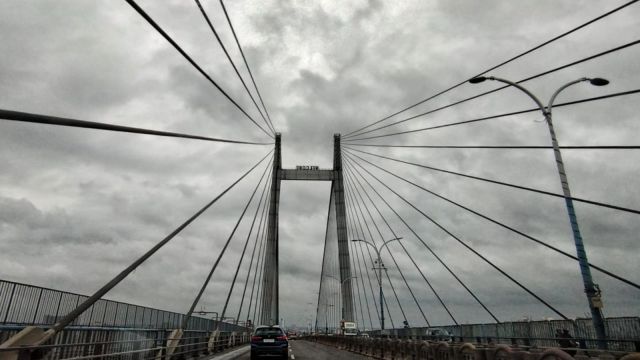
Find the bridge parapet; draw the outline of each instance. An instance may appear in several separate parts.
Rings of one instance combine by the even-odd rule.
[[[146,359],[161,360],[195,358],[243,345],[249,342],[249,332],[234,332],[187,330],[180,334],[178,330],[172,330],[123,328],[68,327],[43,345],[5,344],[0,345],[0,360],[62,360],[66,359],[83,360],[97,359],[107,357],[127,360]],[[24,329],[16,326],[12,327],[5,326],[0,328],[0,342],[4,339],[11,338]]]
[[[640,360],[640,352],[613,351],[590,349],[563,349],[551,347],[545,348],[514,346],[505,344],[448,342],[440,341],[403,339],[382,337],[378,338],[372,338],[341,336],[330,336],[320,335],[312,337],[314,341],[364,355],[384,360]]]
[[[10,328],[33,325],[45,328],[49,327],[57,322],[80,303],[86,300],[90,296],[4,280],[0,280],[0,326]],[[68,326],[75,327],[98,328],[120,328],[164,330],[178,328],[184,319],[184,314],[139,305],[104,299],[100,299]],[[211,319],[195,316],[191,316],[187,326],[187,330],[208,330],[218,328],[224,331],[241,331],[244,327]]]

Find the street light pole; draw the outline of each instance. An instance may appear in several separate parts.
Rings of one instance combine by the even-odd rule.
[[[397,237],[386,241],[378,248],[373,244],[368,241],[360,239],[354,239],[350,241],[357,242],[362,242],[372,247],[376,251],[378,267],[372,268],[378,271],[379,299],[380,305],[380,318],[381,330],[384,330],[384,308],[383,299],[382,276],[382,271],[384,268],[384,264],[382,263],[381,254],[382,248],[386,247],[389,242],[402,239],[402,237]]]
[[[603,86],[609,84],[608,80],[600,78],[581,78],[570,82],[557,89],[551,97],[546,109],[539,99],[528,90],[516,82],[494,77],[475,77],[468,82],[473,83],[478,83],[488,80],[493,80],[505,83],[515,87],[522,91],[535,101],[543,114],[547,123],[551,139],[558,172],[562,188],[575,245],[584,287],[598,341],[598,347],[602,349],[607,349],[605,324],[601,309],[602,307],[601,292],[599,288],[593,281],[587,257],[578,223],[566,173],[564,167],[562,157],[553,125],[552,118],[552,111],[553,103],[560,92],[572,85],[587,81],[596,86]]]

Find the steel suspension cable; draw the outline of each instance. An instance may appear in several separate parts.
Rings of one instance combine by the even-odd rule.
[[[120,132],[140,134],[158,136],[180,138],[218,142],[241,144],[258,145],[270,145],[274,143],[253,142],[216,138],[180,133],[147,129],[97,122],[81,120],[30,113],[0,109],[0,119],[13,121],[71,127]]]
[[[46,336],[43,341],[45,341],[52,336],[62,330],[96,302],[109,291],[119,283],[138,267],[165,245],[215,203],[264,161],[270,155],[273,150],[271,150],[261,159],[239,178],[212,200],[163,239],[139,258],[121,272],[91,296],[84,301],[68,314],[63,317],[46,332]]]
[[[499,118],[527,113],[540,111],[540,108],[530,108],[530,109],[500,114],[451,123],[403,131],[361,138],[352,139],[348,139],[348,141],[354,141],[367,140],[385,137],[401,135],[439,129],[447,127],[462,125],[495,119]],[[602,100],[622,96],[630,95],[640,93],[640,88],[628,91],[620,92],[594,97],[561,103],[555,104],[551,107],[554,108],[579,104],[594,101]]]
[[[543,47],[594,23],[615,13],[637,2],[639,0],[632,0],[584,23],[552,38],[536,46],[502,62],[450,87],[439,92],[416,103],[402,109],[368,125],[346,134],[345,136],[348,136],[377,124],[388,119],[413,108],[435,98],[451,91],[464,84],[469,80],[487,73],[503,66]]]
[[[258,247],[258,243],[262,244],[259,240],[262,233],[263,223],[267,215],[266,210],[267,212],[270,196],[268,193],[265,204],[263,207],[257,231],[256,230],[255,238],[251,258],[244,283],[244,288],[242,298],[236,318],[238,322],[239,321],[244,303],[245,296],[250,279],[251,275],[251,271],[254,263],[256,250]],[[248,308],[250,312],[251,303],[249,303]],[[249,320],[249,314],[247,313],[246,319]],[[271,181],[270,179],[267,186],[270,186]]]
[[[325,232],[325,239],[323,249],[323,253],[319,286],[317,306],[316,313],[316,319],[320,313],[320,306],[324,303],[325,325],[325,333],[328,332],[327,316],[329,304],[328,305],[328,300],[326,297],[326,292],[323,292],[324,287],[326,287],[324,282],[325,274],[327,267],[328,229],[330,223],[331,215],[331,201],[328,206],[327,215],[327,229]],[[322,298],[324,295],[324,302],[322,302]]]
[[[362,223],[360,223],[360,218],[362,218],[362,222],[364,222],[365,227],[369,236],[375,246],[375,241],[372,233],[363,211],[354,193],[350,192],[354,200],[354,204],[356,205],[357,209],[357,213],[359,213],[358,222],[360,227],[362,228]],[[384,272],[391,287],[404,317],[406,321],[406,317],[398,299],[396,294],[395,289],[386,270],[386,268]],[[393,327],[395,327],[394,323],[392,319],[387,300],[383,292],[383,301]],[[368,256],[373,268],[375,267],[375,263],[371,254],[371,249],[367,246],[364,247],[367,249]],[[374,270],[374,274],[377,280],[381,283],[383,282],[383,279],[379,277],[377,273]],[[347,188],[349,188],[350,183],[347,183]],[[364,231],[361,232],[364,234]],[[380,264],[377,266],[381,266]]]
[[[358,307],[359,303],[354,300],[354,304],[353,305],[354,311],[353,311],[355,323],[358,324],[362,320],[363,320],[360,315],[359,317],[358,311]],[[360,295],[358,289],[359,287],[357,281],[356,284],[356,295],[358,298],[359,301],[360,299]],[[353,268],[354,263],[352,259],[350,259],[350,269]]]
[[[363,158],[353,154],[357,158],[380,170],[420,189],[434,196],[452,204],[482,218],[512,232],[518,234],[526,239],[534,242],[558,253],[577,261],[577,257],[543,241],[525,233],[479,212],[445,197],[409,180],[383,168]],[[596,265],[588,263],[590,267],[602,273],[636,288],[640,290],[640,285]],[[382,182],[378,178],[355,160],[351,159],[353,161],[371,176],[379,182]]]
[[[223,1],[220,0],[221,8],[222,6],[223,11],[231,30],[237,46],[243,59],[246,68],[257,94],[271,127],[275,133],[275,128],[271,119],[260,92],[248,63],[245,55],[234,28]]]
[[[425,282],[447,313],[454,323],[456,325],[460,325],[436,289],[434,288],[429,280],[413,258],[402,242],[400,241],[403,250],[419,273]],[[358,178],[356,171],[360,177],[362,177],[357,170],[350,162],[349,165],[349,171],[351,172],[351,176],[357,181],[360,187],[385,223],[394,237],[397,237],[396,232],[392,228],[389,223],[370,196],[368,192]],[[423,312],[421,307],[419,307],[428,326],[430,326],[429,322]],[[414,296],[414,300],[417,301]],[[363,180],[367,180],[363,178]]]
[[[362,262],[366,272],[370,290],[372,299],[372,303],[374,304],[376,315],[380,324],[381,322],[380,313],[377,304],[375,294],[371,280],[371,276],[369,272],[369,268],[367,266],[361,242],[358,242],[360,253],[362,257]],[[345,191],[346,196],[345,199],[347,205],[347,209],[352,215],[353,222],[358,224],[363,239],[366,238],[355,209],[355,206],[351,198],[351,194],[347,191]],[[358,263],[360,264],[360,257],[356,251]],[[356,235],[359,236],[358,229],[356,226]]]
[[[251,223],[250,228],[245,241],[238,264],[235,271],[233,279],[220,316],[221,319],[224,319],[226,314],[227,308],[236,283],[237,278],[244,259],[245,254],[252,234],[257,217],[263,203],[265,196],[267,187],[270,183],[269,179],[273,169],[271,166],[268,171],[268,174],[260,195],[259,200],[254,213],[253,219]],[[236,325],[239,320],[240,319],[236,318]]]
[[[240,81],[263,120],[274,136],[276,131],[272,128],[271,128],[269,123],[263,114],[260,108],[256,102],[254,98],[240,73],[217,32],[210,19],[199,0],[194,0],[199,9],[208,25],[215,37],[218,43],[222,49]]]
[[[396,148],[419,148],[442,149],[553,149],[553,146],[494,146],[472,145],[404,145],[382,144],[368,144],[346,143],[342,145],[369,147]],[[640,146],[634,146],[559,146],[560,149],[565,150],[625,150],[640,149]]]
[[[362,196],[356,187],[355,183],[352,182],[347,184],[350,185],[356,199],[356,203],[361,212],[363,207],[365,209],[376,231],[380,237],[381,240],[384,244],[385,240],[377,224],[373,216],[366,205],[364,200]],[[404,321],[408,322],[405,312],[399,300],[397,293],[389,276],[386,268],[384,268],[386,277],[389,283],[402,314]],[[387,250],[393,261],[397,269],[409,290],[413,296],[413,293],[406,280],[394,256],[391,252],[387,246]],[[365,226],[372,239],[373,237],[368,224],[365,219]],[[420,306],[419,308],[421,312],[422,311]],[[364,218],[364,213],[362,214],[363,218]],[[381,267],[381,264],[377,265]]]
[[[386,219],[369,196],[369,195],[364,189],[349,167],[347,167],[347,176],[351,181],[352,186],[358,194],[365,208],[368,209],[360,192],[360,189],[362,189],[365,194],[387,226],[395,239],[399,237],[387,222]],[[407,287],[411,296],[428,326],[430,326],[428,320],[413,291],[401,270],[394,256],[391,252],[388,246],[386,248],[400,274],[403,281]],[[429,281],[426,278],[418,266],[405,248],[401,241],[398,241],[405,253],[411,260],[417,269],[434,292],[439,299],[439,296],[431,286]],[[376,228],[382,239],[382,235],[376,224]],[[452,316],[454,323],[458,324]],[[444,308],[449,312],[447,307]],[[409,321],[406,318],[405,316],[405,321]],[[361,188],[358,188],[359,184]]]
[[[202,295],[206,289],[217,267],[225,253],[234,235],[253,199],[267,171],[270,167],[268,163],[253,191],[246,204],[232,231],[228,237],[221,251],[213,265],[203,284],[188,311],[183,318],[181,329],[186,330],[188,322],[192,314]]]
[[[267,255],[267,246],[268,238],[266,225],[262,231],[263,233],[261,242],[263,247],[260,249],[262,253],[258,259],[258,266],[256,273],[258,276],[258,285],[253,287],[257,290],[256,291],[255,303],[253,305],[253,323],[259,322],[262,315],[262,297],[264,295],[264,291],[262,282],[264,275],[264,263],[266,259]]]
[[[370,325],[370,329],[373,329],[373,324],[370,307],[367,295],[364,279],[365,273],[362,272],[357,246],[352,243],[353,252],[355,256],[355,262],[357,265],[359,274],[361,275],[360,283],[361,287],[362,296],[365,301],[365,305],[367,309],[367,314],[369,319]],[[363,326],[365,326],[365,320],[363,320]],[[366,319],[366,317],[362,316]]]
[[[476,295],[459,277],[436,253],[417,233],[374,187],[358,170],[354,168],[360,176],[378,196],[398,218],[441,264],[472,297],[497,323],[501,323],[498,319]],[[376,177],[354,159],[353,159],[347,154],[347,159],[367,172],[368,174],[379,182],[382,183],[380,179]]]
[[[339,283],[335,280],[333,287],[337,290],[333,291],[335,302],[339,305],[334,307],[335,320],[334,323],[339,329],[340,320],[342,320],[342,312],[341,310],[344,305],[342,301],[341,291],[341,287]],[[339,266],[336,258],[335,265]]]
[[[572,199],[573,201],[580,202],[630,213],[640,214],[640,210],[633,209],[610,204],[574,197],[565,197],[564,195],[537,189],[485,178],[438,168],[406,161],[385,156],[371,153],[348,147],[345,148],[377,157],[401,163],[423,168],[430,170],[472,179],[518,189],[565,199]]]
[[[267,259],[268,241],[268,225],[263,230],[263,242],[264,244],[259,273],[257,293],[256,294],[256,301],[254,307],[254,318],[255,316],[254,322],[258,320],[259,322],[263,314],[262,313],[262,300],[265,295],[265,291],[263,282],[265,274],[265,263]],[[257,317],[256,316],[257,312]]]
[[[356,275],[349,281],[354,280],[356,287],[356,291],[358,302],[354,304],[354,316],[357,323],[364,323],[364,316],[362,308],[362,303],[360,293],[359,284],[356,278],[358,274],[355,269],[355,262],[353,256],[351,256],[353,252],[352,249],[352,242],[348,242],[349,244],[349,255],[350,269],[354,269],[353,272]],[[349,239],[350,228],[349,225],[349,219],[346,219],[347,229],[347,239]],[[358,308],[360,311],[360,317],[358,314]],[[350,237],[353,238],[353,236]]]
[[[346,194],[345,199],[347,205],[347,209],[352,215],[354,226],[357,222],[358,227],[356,227],[356,235],[358,238],[365,239],[367,238],[364,232],[364,229],[361,222],[360,215],[364,221],[364,216],[362,212],[358,213],[355,203],[355,196],[352,192],[350,187],[347,182],[349,179],[345,177],[344,182],[346,186],[344,188]],[[374,290],[374,286],[371,282],[371,277],[364,253],[363,247],[361,242],[358,242],[362,258],[362,262],[367,274],[372,298],[372,302],[374,305],[377,317],[380,325],[382,324],[380,313],[378,306],[378,299],[376,299],[376,291]],[[365,246],[369,255],[369,259],[371,263],[371,269],[375,268],[375,264],[368,247]],[[377,285],[380,280],[376,271],[373,271],[375,279]],[[386,296],[383,292],[383,303],[387,305]],[[387,307],[387,313],[390,313],[389,308]],[[371,240],[375,245],[375,240],[371,239]],[[359,228],[360,232],[357,231]]]
[[[264,235],[265,231],[263,228],[259,239],[259,245],[257,254],[256,265],[253,269],[254,269],[251,291],[250,300],[247,309],[247,319],[251,318],[250,314],[252,309],[253,302],[253,298],[256,287],[256,280],[258,276],[258,270],[261,262],[261,258],[263,250],[262,251],[265,236]],[[255,311],[254,314],[255,317]]]
[[[474,249],[469,245],[436,221],[390,187],[383,183],[383,186],[389,190],[431,222],[455,240],[492,267],[529,294],[552,311],[566,320],[571,320],[546,301],[529,289],[498,266]]]
[[[361,271],[357,266],[356,259],[356,251],[354,242],[349,241],[350,255],[351,265],[357,277],[353,279],[356,284],[356,288],[358,296],[358,301],[360,312],[360,322],[359,322],[362,326],[366,327],[366,318],[364,314],[363,304],[362,300],[363,294],[364,289],[359,285],[363,284],[361,280],[363,275]],[[354,226],[351,219],[347,217],[346,221],[347,227],[351,234],[351,239],[356,238],[354,231]],[[372,322],[370,317],[370,324],[372,327]],[[363,295],[366,296],[366,293]]]
[[[341,305],[341,286],[336,283],[339,281],[333,281],[329,282],[331,291],[330,291],[333,304],[336,304],[332,309],[332,323],[334,326],[338,324],[339,316]],[[335,251],[332,255],[330,259],[331,263],[331,270],[339,272],[340,266],[338,263],[338,251]],[[335,244],[337,249],[337,238]],[[337,219],[336,222],[337,225]]]
[[[217,88],[220,93],[226,98],[251,121],[266,134],[273,139],[274,136],[268,132],[253,119],[230,95],[214,80],[177,44],[143,9],[133,0],[124,0],[140,15],[159,33],[202,75],[213,85]]]
[[[363,326],[366,326],[364,313],[363,309],[362,298],[360,288],[360,282],[357,280],[362,278],[363,275],[360,269],[356,266],[355,255],[354,243],[349,240],[350,253],[350,257],[351,265],[354,270],[355,275],[354,279],[356,284],[356,289],[357,293],[360,312],[360,319]],[[352,234],[349,238],[353,239],[357,237],[357,235],[354,235],[354,230],[351,219],[347,216],[346,223],[347,221],[347,232]],[[370,324],[372,328],[372,322],[370,317]]]
[[[252,292],[251,296],[250,305],[248,311],[252,310],[251,309],[251,303],[254,299],[253,294],[255,288],[256,292],[255,303],[254,302],[252,322],[255,323],[256,319],[260,319],[260,315],[256,316],[258,309],[258,304],[261,303],[260,299],[262,288],[262,279],[264,271],[264,262],[266,255],[266,251],[267,247],[265,243],[267,242],[267,225],[263,228],[263,232],[259,252],[258,262],[255,270],[252,288]],[[258,284],[256,288],[256,277],[258,277]]]
[[[339,288],[335,281],[330,283],[332,303],[336,305],[332,307],[332,324],[334,327],[334,333],[338,322],[338,315],[341,303],[339,293],[340,295]],[[332,257],[331,260],[333,269],[339,269],[336,257]]]
[[[427,115],[470,101],[505,89],[510,87],[512,85],[503,85],[494,89],[469,97],[457,101],[407,118],[354,135],[355,136],[359,136],[396,125]],[[516,83],[520,84],[567,68],[596,58],[616,52],[635,45],[640,44],[640,40],[636,40],[617,47],[572,62],[531,76],[518,81]]]
[[[355,260],[360,276],[360,282],[362,286],[363,297],[365,298],[365,302],[367,309],[371,329],[373,329],[373,324],[371,315],[371,311],[367,296],[366,287],[364,281],[364,274],[361,267],[360,258],[357,250],[357,246],[354,242],[350,242],[353,248],[353,252],[355,255]],[[359,238],[360,236],[355,225],[352,209],[348,206],[346,206],[347,214],[347,219],[351,228],[352,235],[356,234],[354,238]],[[373,287],[372,287],[369,273],[367,268],[366,274],[368,278],[371,290],[372,296],[373,296]],[[375,297],[372,298],[375,305]],[[377,313],[377,306],[376,308],[376,315]],[[365,267],[366,270],[366,264]]]

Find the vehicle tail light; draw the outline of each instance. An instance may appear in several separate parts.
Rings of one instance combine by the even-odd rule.
[[[257,342],[263,339],[261,338],[263,337],[257,336],[252,336],[251,338],[251,342]]]
[[[279,341],[285,341],[287,340],[287,336],[278,336],[277,339]]]

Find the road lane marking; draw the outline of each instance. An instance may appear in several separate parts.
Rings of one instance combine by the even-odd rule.
[[[247,345],[239,348],[235,350],[233,350],[227,353],[219,354],[214,354],[209,356],[203,359],[212,360],[231,360],[250,352],[250,347],[251,346]]]

